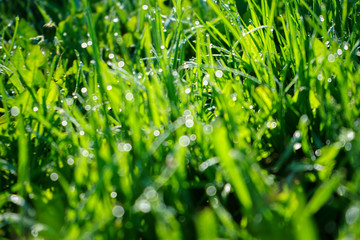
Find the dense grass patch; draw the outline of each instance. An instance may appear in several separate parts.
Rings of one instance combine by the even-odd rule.
[[[2,0],[0,6],[0,237],[4,239],[325,239],[360,239],[360,169],[360,136],[359,132],[360,88],[360,2],[353,0],[268,0],[194,1],[190,0],[60,1],[16,1]]]

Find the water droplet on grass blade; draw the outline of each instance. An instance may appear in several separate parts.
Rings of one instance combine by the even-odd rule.
[[[305,114],[300,117],[300,122],[304,124],[308,123],[309,119],[307,115]]]
[[[179,143],[182,147],[186,147],[190,144],[190,140],[188,136],[184,135],[185,136],[181,136],[179,139]]]
[[[204,171],[209,167],[209,165],[207,161],[206,161],[202,163],[201,163],[199,167],[199,171],[203,172]]]
[[[10,112],[13,117],[14,115],[14,117],[19,115],[20,111],[18,107],[15,106],[11,108]]]
[[[124,151],[128,152],[131,151],[132,147],[131,145],[127,143],[126,145],[125,143],[123,147]]]
[[[357,221],[359,217],[360,211],[358,207],[350,207],[346,212],[345,216],[347,224],[349,224],[349,225],[353,224]]]
[[[118,218],[124,217],[123,216],[125,212],[124,208],[121,206],[119,205],[117,205],[113,207],[112,212],[113,216],[117,217]]]
[[[82,149],[81,151],[81,155],[85,157],[88,157],[89,155],[89,151],[85,149]]]
[[[185,110],[184,112],[184,116],[186,116],[191,115],[191,111],[189,110]]]
[[[118,67],[122,68],[123,66],[124,68],[125,62],[123,61],[119,61],[118,63]]]
[[[217,191],[216,187],[212,185],[206,188],[206,192],[208,196],[215,196]]]
[[[346,143],[344,149],[345,147],[345,151],[350,151],[352,148],[352,144],[349,142],[350,143]]]
[[[74,103],[74,99],[72,98],[66,98],[65,103],[66,101],[66,104],[70,106]]]
[[[219,78],[221,78],[223,76],[223,72],[221,70],[217,70],[215,73],[215,76]]]
[[[321,152],[322,154],[321,149],[317,149],[315,152],[315,154],[317,157],[321,156]]]
[[[295,151],[299,150],[302,146],[301,143],[295,143],[293,147]]]
[[[25,200],[21,197],[17,195],[13,194],[10,196],[10,201],[15,204],[21,206],[23,206],[25,204]]]
[[[150,212],[151,208],[151,207],[150,203],[146,200],[140,200],[137,204],[137,206],[138,210],[139,210],[144,213],[146,213]]]
[[[128,92],[125,96],[126,100],[131,101],[133,100],[133,94],[129,92],[129,94]]]
[[[355,137],[355,135],[354,131],[351,130],[349,131],[348,132],[346,135],[348,141],[352,141]]]
[[[328,61],[332,63],[335,62],[335,56],[332,54],[331,53],[328,57]]]
[[[38,237],[38,231],[34,229],[31,230],[31,235],[36,238]]]
[[[346,187],[344,185],[340,185],[337,189],[337,193],[341,196],[343,196],[346,192]]]
[[[154,201],[157,200],[158,196],[158,193],[157,192],[153,187],[149,186],[150,187],[146,187],[144,191],[144,194],[146,198],[150,201]]]
[[[190,128],[193,127],[194,123],[192,119],[187,119],[185,123],[186,127]]]
[[[71,157],[70,156],[67,160],[67,164],[71,166],[72,165],[74,164],[74,159]]]
[[[59,177],[57,173],[51,173],[50,175],[50,179],[53,181],[57,181]]]

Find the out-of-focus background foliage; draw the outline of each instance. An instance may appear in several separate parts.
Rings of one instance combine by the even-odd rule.
[[[322,239],[360,239],[359,167],[360,149],[359,124],[360,2],[353,0],[274,0],[223,1],[157,0],[91,1],[87,0],[61,1],[20,1],[0,0],[0,239]],[[43,35],[43,25],[51,21],[56,25],[56,39],[49,41],[44,37],[33,38]]]

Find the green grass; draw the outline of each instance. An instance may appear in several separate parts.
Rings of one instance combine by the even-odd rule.
[[[360,163],[360,113],[360,2],[353,0],[299,0],[197,1],[185,0],[65,1],[61,4],[54,1],[0,1],[0,239],[342,239],[360,239]],[[42,34],[42,26],[51,20],[57,25],[56,39],[61,43],[55,45],[46,41],[32,45],[32,38]]]

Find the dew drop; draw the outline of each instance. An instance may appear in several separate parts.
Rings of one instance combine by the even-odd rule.
[[[124,144],[123,149],[123,150],[127,152],[131,151],[132,147],[131,145],[127,143],[128,144]]]
[[[298,150],[302,147],[301,143],[295,143],[293,147],[295,151]]]
[[[146,187],[144,191],[144,194],[146,198],[150,201],[152,201],[157,200],[158,196],[158,193],[157,192],[153,187],[149,186],[150,187]]]
[[[74,103],[74,99],[72,98],[66,98],[66,100],[65,101],[68,106],[70,106]]]
[[[18,107],[15,106],[11,108],[10,112],[13,117],[14,115],[14,117],[19,115],[20,111]]]
[[[53,181],[57,181],[59,177],[57,173],[51,173],[50,175],[50,179]]]
[[[189,110],[185,110],[184,112],[184,116],[186,116],[191,115],[191,111]]]
[[[187,119],[185,123],[186,127],[190,128],[193,127],[194,123],[192,119],[188,119],[188,121]]]
[[[123,216],[125,212],[124,208],[122,206],[118,205],[117,205],[113,207],[112,212],[113,216],[119,218],[123,217]]]
[[[221,78],[223,76],[223,72],[221,70],[217,70],[215,73],[215,76],[219,78]]]
[[[182,147],[186,147],[190,144],[190,140],[188,136],[184,135],[185,136],[181,136],[179,139],[179,143]]]
[[[140,200],[137,205],[138,205],[138,208],[141,212],[146,213],[150,212],[151,208],[151,207],[150,203],[146,200]]]
[[[85,149],[82,149],[81,151],[81,155],[85,157],[88,157],[89,155],[89,151]]]
[[[359,217],[360,211],[358,207],[350,207],[346,212],[345,216],[347,224],[349,224],[349,225],[353,224],[357,221]]]
[[[119,61],[118,63],[118,67],[122,68],[123,66],[124,68],[125,62],[123,61]]]
[[[216,187],[212,185],[206,188],[206,192],[208,196],[215,196],[217,191]]]
[[[70,156],[67,160],[67,164],[71,166],[72,165],[74,164],[74,159],[71,157]]]
[[[328,61],[332,63],[335,62],[335,56],[332,54],[331,53],[328,57]]]
[[[133,94],[129,92],[129,94],[128,92],[125,96],[126,100],[131,101],[133,100]]]

